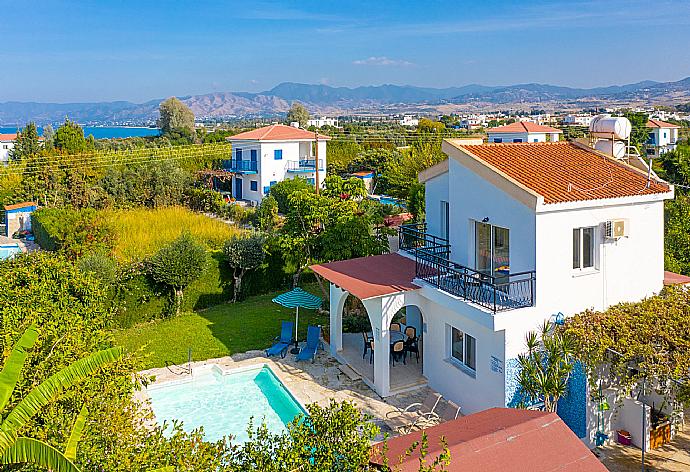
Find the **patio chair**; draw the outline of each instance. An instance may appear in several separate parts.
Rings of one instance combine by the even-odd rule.
[[[390,328],[388,328],[392,331],[396,331],[400,332],[401,331],[401,327],[400,323],[396,322],[394,322],[390,324]]]
[[[362,334],[364,347],[363,354],[363,359],[364,359],[368,350],[372,349],[373,343],[372,344],[373,339],[368,336],[366,332],[363,331]]]
[[[386,423],[394,430],[401,434],[406,434],[413,430],[419,424],[425,423],[429,417],[438,416],[436,410],[442,398],[441,394],[434,392],[430,392],[422,402],[413,403],[402,409],[398,409],[394,411],[390,412],[386,415]]]
[[[419,339],[415,336],[413,337],[409,337],[405,340],[404,345],[405,343],[405,349],[406,353],[409,353],[411,357],[414,352],[416,359],[417,363],[419,363],[419,357],[420,359],[419,350]]]
[[[274,344],[264,351],[267,357],[281,354],[282,359],[286,356],[287,350],[293,340],[294,323],[291,321],[282,321],[281,334],[274,339]]]
[[[406,326],[404,333],[406,336],[406,337],[411,339],[416,338],[416,328],[413,326]]]
[[[296,359],[298,361],[311,359],[312,362],[314,362],[317,350],[319,346],[320,342],[321,329],[320,326],[312,326],[308,326],[306,345],[299,350],[301,351],[297,354]]]
[[[424,429],[448,421],[456,419],[460,416],[461,409],[458,405],[451,401],[444,398],[437,406],[433,412],[425,416],[415,423],[413,428]]]
[[[401,357],[404,365],[406,363],[405,360],[406,355],[404,343],[403,341],[397,341],[391,345],[390,349],[392,362],[394,367],[396,359],[399,363]]]
[[[374,341],[373,339],[369,339],[368,342],[368,349],[370,353],[370,364],[373,364],[374,350]]]

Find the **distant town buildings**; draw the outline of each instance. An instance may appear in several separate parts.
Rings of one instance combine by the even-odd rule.
[[[406,115],[398,122],[403,126],[415,127],[419,125],[419,120],[411,115]]]
[[[507,125],[494,128],[489,128],[487,131],[489,143],[534,143],[552,141],[558,141],[562,132],[561,130],[547,126],[541,125],[528,121],[517,122]]]
[[[569,126],[588,126],[592,120],[592,116],[588,114],[570,114],[565,116],[563,120],[563,124]]]
[[[338,125],[338,120],[335,118],[331,118],[323,116],[322,117],[311,119],[307,121],[307,127],[314,126],[320,128],[324,126],[328,126],[337,127]]]

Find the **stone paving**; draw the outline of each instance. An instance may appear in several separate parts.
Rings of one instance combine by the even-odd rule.
[[[352,401],[365,413],[372,416],[372,420],[381,428],[382,432],[392,436],[396,434],[386,423],[386,415],[403,408],[414,402],[422,402],[431,391],[427,386],[419,389],[383,399],[360,380],[352,380],[340,370],[338,361],[325,351],[319,350],[315,363],[307,362],[297,362],[294,355],[288,354],[284,360],[278,357],[265,358],[263,351],[250,351],[232,356],[191,363],[192,371],[204,365],[214,364],[224,370],[240,368],[254,365],[267,364],[301,404],[306,405],[314,402],[325,407],[333,398],[337,401]],[[155,376],[154,384],[189,378],[186,364],[167,368],[157,368],[141,372],[141,374]],[[147,401],[146,391],[136,392],[135,398],[142,401]]]

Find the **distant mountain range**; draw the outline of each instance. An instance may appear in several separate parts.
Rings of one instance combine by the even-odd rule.
[[[582,107],[614,103],[665,104],[690,102],[690,77],[674,82],[645,81],[632,84],[584,89],[532,83],[503,86],[487,86],[474,84],[457,87],[439,88],[394,85],[362,86],[353,88],[283,82],[270,90],[258,93],[229,92],[180,97],[194,112],[197,117],[241,117],[278,115],[286,112],[293,101],[301,101],[315,114],[345,114],[358,111],[385,112],[424,110],[479,108],[491,109],[530,105],[552,107],[564,106]],[[62,121],[65,116],[82,123],[149,122],[156,119],[161,98],[140,104],[123,101],[91,103],[66,103],[0,102],[0,124],[21,124],[31,120],[41,124]]]

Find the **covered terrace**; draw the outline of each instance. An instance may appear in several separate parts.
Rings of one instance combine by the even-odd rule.
[[[421,387],[427,384],[423,373],[423,355],[424,325],[421,312],[418,307],[418,286],[413,283],[415,276],[415,261],[395,253],[340,261],[312,266],[313,270],[330,282],[330,347],[332,355],[355,370],[371,388],[384,397]],[[343,312],[348,294],[358,298],[365,307],[371,326],[370,333],[343,333]],[[412,327],[417,337],[420,357],[418,362],[416,354],[408,356],[406,362],[393,361],[391,354],[391,344],[400,339],[411,340],[404,332],[406,327]],[[394,316],[405,307],[405,318],[400,331],[391,328]],[[365,351],[364,335],[373,338],[373,354]]]

